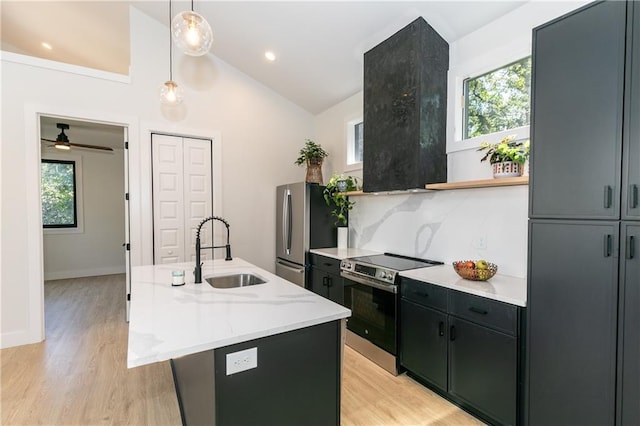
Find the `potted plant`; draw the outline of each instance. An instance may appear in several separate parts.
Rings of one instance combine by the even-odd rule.
[[[336,218],[335,225],[339,228],[337,229],[338,237],[338,248],[347,248],[348,244],[348,239],[347,216],[348,211],[352,209],[355,202],[349,199],[345,192],[358,190],[357,182],[357,178],[352,176],[345,176],[334,173],[327,184],[323,192],[325,201],[328,206],[333,206],[332,215]]]
[[[352,209],[355,202],[351,201],[345,193],[349,191],[354,191],[358,189],[357,184],[357,178],[352,176],[344,176],[340,174],[334,174],[330,179],[325,188],[323,193],[325,201],[328,206],[333,206],[334,208],[332,214],[336,219],[336,226],[347,226],[347,212]]]
[[[516,135],[511,135],[504,137],[498,144],[492,144],[483,142],[477,151],[486,151],[485,155],[481,158],[481,162],[488,159],[492,166],[494,178],[513,177],[522,175],[524,165],[529,156],[530,144],[529,140],[514,140]]]
[[[323,160],[329,155],[320,145],[309,139],[306,139],[305,145],[300,151],[299,156],[294,163],[297,165],[307,164],[307,169],[305,181],[322,184],[323,183],[322,170],[322,166]]]

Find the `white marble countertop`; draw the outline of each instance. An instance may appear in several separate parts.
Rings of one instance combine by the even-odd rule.
[[[402,276],[471,294],[523,307],[526,306],[527,293],[526,288],[526,279],[498,274],[486,281],[474,281],[461,278],[454,270],[452,265],[442,265],[432,267],[410,270],[399,273]]]
[[[310,252],[316,254],[340,260],[347,258],[361,256],[373,255],[382,253],[378,252],[356,248],[322,248],[318,249],[311,249]]]
[[[206,283],[194,284],[193,272],[194,262],[161,265],[140,266],[132,268],[132,283],[127,364],[130,368],[285,332],[344,318],[350,316],[350,310],[274,275],[241,259],[236,258],[228,263],[223,260],[204,261],[203,277],[243,272],[250,272],[265,279],[268,283],[252,286],[228,289],[216,289]],[[185,270],[185,286],[172,287],[170,274],[174,270]]]

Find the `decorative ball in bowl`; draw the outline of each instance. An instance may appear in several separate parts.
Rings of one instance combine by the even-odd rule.
[[[462,278],[477,281],[486,281],[496,274],[498,267],[496,264],[488,262],[482,259],[477,261],[469,260],[457,261],[453,262],[453,268]]]

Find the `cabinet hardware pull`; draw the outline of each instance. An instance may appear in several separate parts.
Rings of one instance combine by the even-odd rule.
[[[604,236],[604,257],[610,257],[611,255],[612,239],[612,235],[608,234]]]
[[[425,292],[416,292],[417,295],[423,297],[427,298],[428,296],[429,298],[429,294]]]
[[[328,267],[332,266],[332,264],[328,262],[324,262],[323,265]]]
[[[633,259],[635,255],[635,240],[634,236],[628,236],[626,240],[627,244],[626,245],[626,258],[629,259]]]
[[[328,287],[332,287],[333,286],[332,282],[333,278],[331,277],[326,277],[328,278],[327,283],[328,283],[327,285]]]
[[[478,308],[472,306],[472,307],[469,308],[470,311],[476,313],[483,315],[489,314],[488,313],[488,311]]]
[[[630,208],[637,208],[638,206],[638,185],[634,184],[631,184],[629,188],[629,199],[628,203]]]
[[[324,276],[322,279],[323,286],[328,286],[329,277],[328,276]]]
[[[440,337],[444,336],[444,323],[445,322],[441,321],[439,323],[439,335]]]
[[[609,185],[605,185],[604,190],[604,208],[609,209],[607,208],[611,208],[612,202],[612,187]]]
[[[450,328],[450,340],[453,341],[454,341],[456,337],[455,334],[455,326],[452,325]]]

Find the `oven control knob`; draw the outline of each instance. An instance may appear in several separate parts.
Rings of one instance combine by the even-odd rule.
[[[380,278],[382,279],[386,279],[387,277],[387,273],[385,271],[381,271],[379,275]]]

